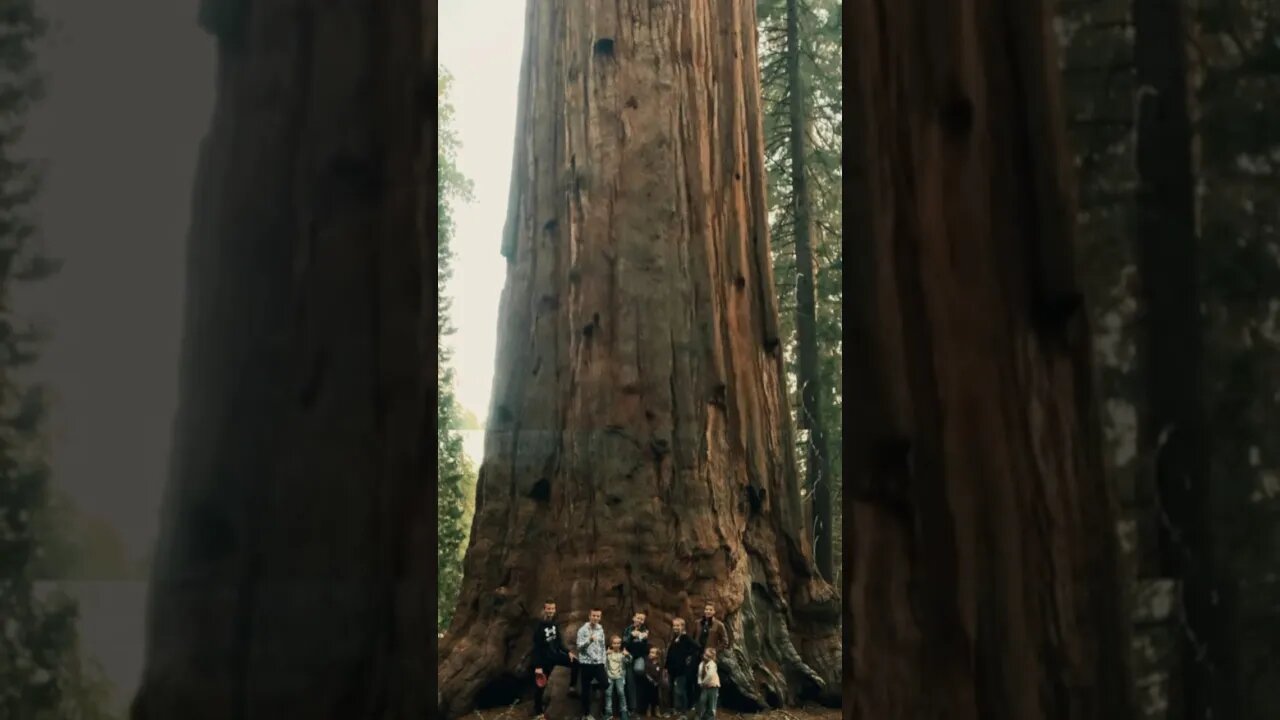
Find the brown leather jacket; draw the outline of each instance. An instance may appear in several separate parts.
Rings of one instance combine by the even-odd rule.
[[[729,647],[729,640],[725,624],[717,618],[712,618],[708,632],[705,644],[699,642],[701,648],[711,647],[715,649],[718,654],[724,652]],[[696,641],[701,641],[703,619],[700,618],[694,628],[693,636]],[[702,662],[700,655],[697,662]]]

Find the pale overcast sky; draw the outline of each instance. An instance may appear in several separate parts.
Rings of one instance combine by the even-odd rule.
[[[455,125],[461,144],[458,159],[460,170],[474,182],[474,202],[455,208],[456,234],[453,242],[454,272],[449,293],[454,297],[453,320],[458,332],[449,340],[453,349],[458,401],[482,420],[487,416],[495,361],[498,304],[505,275],[505,260],[500,254],[500,240],[506,214],[514,137],[520,60],[523,46],[525,0],[442,0],[439,4],[439,61],[454,77],[450,99],[456,110]]]

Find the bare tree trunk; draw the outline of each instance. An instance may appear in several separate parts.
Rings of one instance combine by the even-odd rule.
[[[1184,5],[1156,0],[1140,0],[1134,4],[1135,52],[1138,85],[1137,162],[1139,177],[1137,233],[1145,331],[1144,364],[1146,413],[1141,424],[1143,447],[1154,454],[1155,477],[1162,516],[1159,535],[1162,572],[1182,583],[1181,606],[1188,632],[1179,633],[1181,670],[1173,687],[1181,688],[1180,706],[1188,719],[1240,717],[1234,702],[1234,652],[1231,646],[1227,604],[1233,597],[1230,578],[1216,577],[1213,496],[1209,482],[1209,435],[1205,420],[1204,345],[1197,261],[1198,244],[1187,53],[1188,36]]]
[[[658,4],[642,0],[592,4],[555,0],[529,1],[511,205],[503,248],[509,267],[501,308],[495,385],[463,584],[455,619],[441,646],[441,716],[452,719],[477,704],[507,703],[526,688],[532,622],[545,597],[555,598],[572,634],[593,605],[603,605],[606,630],[619,633],[635,608],[648,609],[654,638],[665,643],[673,617],[695,618],[705,601],[716,603],[729,628],[733,647],[723,658],[726,704],[748,707],[785,703],[813,693],[836,703],[840,668],[837,595],[814,568],[797,486],[784,388],[768,244],[754,6],[734,0]]]
[[[801,398],[800,424],[808,431],[806,465],[808,489],[812,504],[812,528],[815,540],[815,557],[817,566],[825,579],[831,581],[834,575],[833,552],[833,519],[827,442],[820,401],[824,390],[818,366],[815,290],[815,272],[812,248],[813,222],[807,175],[808,131],[810,127],[806,110],[808,99],[800,65],[801,54],[798,0],[787,0],[786,41],[790,129],[789,136],[794,222],[798,379]]]
[[[148,611],[146,670],[131,713],[135,720],[263,718],[422,718],[432,704],[423,693],[433,635],[428,476],[431,368],[427,147],[428,71],[421,0],[334,4],[315,0],[262,0],[247,4],[207,2],[237,7],[242,16],[221,18],[217,105],[198,168],[189,248],[188,292],[175,444]]]
[[[1104,475],[1090,369],[1089,333],[1072,268],[1073,186],[1062,146],[1057,77],[1042,3],[1025,0],[982,0],[966,3],[905,0],[853,4],[856,106],[866,110],[855,120],[854,179],[864,190],[853,211],[851,306],[856,485],[850,488],[850,574],[846,591],[853,643],[845,648],[854,683],[848,698],[856,718],[1107,719],[1133,718],[1127,671],[1128,633],[1117,559],[1113,501]]]

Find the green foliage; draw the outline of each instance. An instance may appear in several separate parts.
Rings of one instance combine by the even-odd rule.
[[[452,272],[451,266],[454,225],[451,209],[454,203],[468,201],[471,196],[471,185],[456,167],[456,156],[459,143],[452,127],[453,109],[447,100],[451,76],[441,67],[438,74],[438,280],[439,316],[437,437],[438,445],[438,625],[441,630],[447,628],[451,620],[462,577],[461,562],[468,530],[465,524],[467,489],[474,485],[474,470],[465,454],[458,429],[464,417],[454,395],[450,353],[443,339],[454,332],[450,317],[451,303],[446,294],[446,286]]]
[[[35,49],[46,28],[32,0],[12,0],[0,15],[0,82],[0,717],[18,720],[105,720],[108,688],[97,669],[81,662],[77,631],[78,606],[49,580],[68,568],[72,554],[48,540],[53,536],[49,453],[43,427],[46,395],[42,387],[21,381],[21,370],[34,361],[43,333],[19,321],[10,305],[14,283],[40,280],[57,269],[58,263],[40,254],[29,206],[39,189],[39,175],[34,164],[18,157],[14,148],[23,134],[27,110],[42,90],[35,68]]]
[[[802,87],[799,94],[809,119],[807,164],[812,217],[814,225],[815,300],[820,369],[823,384],[822,413],[825,422],[831,478],[836,563],[839,567],[842,440],[841,411],[842,394],[841,349],[842,248],[841,223],[842,47],[839,0],[799,0]],[[786,61],[786,0],[758,0],[759,42],[769,196],[770,235],[794,427],[800,404],[797,382],[794,199],[791,192],[790,123],[789,111],[793,93],[788,84]],[[797,431],[798,462],[805,463],[805,432]]]

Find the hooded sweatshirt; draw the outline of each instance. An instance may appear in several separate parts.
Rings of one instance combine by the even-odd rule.
[[[541,667],[547,673],[557,665],[566,665],[569,661],[568,652],[563,643],[563,635],[559,626],[555,621],[539,620],[534,630],[533,639],[533,668]]]

